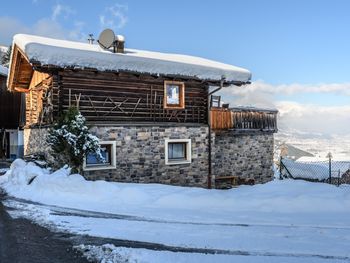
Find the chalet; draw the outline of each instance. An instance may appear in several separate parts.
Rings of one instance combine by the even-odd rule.
[[[107,162],[99,163],[93,155],[87,157],[84,166],[84,177],[93,180],[100,179],[123,182],[158,183],[178,185],[206,187],[210,188],[227,180],[235,184],[239,182],[263,183],[273,179],[273,134],[276,130],[276,111],[262,110],[251,108],[221,108],[220,97],[212,95],[221,88],[229,89],[248,84],[251,78],[251,73],[245,69],[197,57],[120,48],[114,53],[91,43],[83,43],[19,34],[14,37],[13,48],[8,83],[8,89],[13,92],[25,93],[26,102],[26,121],[24,129],[24,154],[41,153],[50,158],[45,139],[48,129],[61,113],[71,106],[76,105],[87,120],[91,130],[100,140]]]
[[[7,90],[6,85],[8,72],[7,68],[0,65],[0,159],[14,159],[18,157],[23,157],[23,130],[20,129],[21,124],[21,111],[24,107],[22,99],[22,95],[19,93],[12,93]]]

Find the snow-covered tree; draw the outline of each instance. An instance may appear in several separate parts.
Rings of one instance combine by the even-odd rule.
[[[71,107],[49,131],[49,135],[47,141],[56,157],[54,166],[61,167],[67,164],[76,172],[81,172],[84,159],[88,153],[94,153],[103,161],[103,155],[102,157],[98,138],[90,133],[88,128],[85,123],[85,119],[76,107]]]
[[[5,53],[4,52],[0,58],[1,59],[0,63],[1,61],[0,65],[1,64],[6,67],[9,67],[10,58],[11,58],[12,45],[10,45]]]

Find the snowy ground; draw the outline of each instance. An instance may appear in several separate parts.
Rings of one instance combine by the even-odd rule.
[[[350,262],[350,186],[344,185],[337,187],[327,184],[288,180],[253,186],[244,186],[227,191],[177,187],[153,184],[129,184],[85,181],[80,175],[68,175],[68,170],[62,169],[52,174],[32,164],[17,160],[6,174],[0,177],[0,186],[11,196],[16,198],[8,198],[4,205],[13,209],[9,211],[13,217],[26,217],[55,230],[100,237],[109,238],[114,245],[121,241],[127,244],[123,247],[111,245],[82,245],[77,247],[89,257],[107,262],[186,262]],[[37,176],[30,185],[26,184],[33,176]],[[22,198],[33,202],[17,199]]]

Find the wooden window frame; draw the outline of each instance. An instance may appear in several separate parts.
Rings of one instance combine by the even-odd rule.
[[[109,169],[116,169],[116,141],[100,141],[99,144],[102,145],[110,145],[111,147],[111,154],[110,158],[111,162],[105,165],[101,164],[97,165],[87,165],[86,160],[86,158],[84,158],[83,170],[86,171],[102,170]]]
[[[191,145],[191,139],[165,139],[165,164],[168,165],[187,164],[191,163],[192,161],[191,152],[192,154]],[[185,144],[185,158],[183,159],[169,159],[168,152],[169,148],[169,144],[173,144],[171,143],[181,143]]]
[[[184,82],[174,81],[164,81],[164,100],[163,98],[164,104],[164,109],[184,109],[185,107],[185,86]],[[175,85],[179,86],[179,104],[168,104],[167,101],[167,85]]]

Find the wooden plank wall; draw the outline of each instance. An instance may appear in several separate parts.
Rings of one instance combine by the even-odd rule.
[[[224,130],[233,128],[233,124],[232,120],[233,120],[232,116],[232,112],[228,109],[222,108],[211,108],[210,113],[211,124],[211,128],[214,130]]]
[[[19,127],[20,123],[21,100],[21,95],[20,93],[10,92],[7,90],[6,83],[6,77],[1,75],[0,76],[0,130],[1,128],[10,129],[15,129]]]
[[[256,130],[277,131],[277,112],[270,112],[255,110],[247,110],[237,111],[233,109],[217,108],[211,108],[210,112],[211,124],[211,128],[214,130],[225,130],[229,129],[244,130]]]
[[[30,126],[37,125],[47,124],[47,120],[48,116],[46,116],[43,108],[47,106],[46,104],[47,100],[47,96],[52,96],[52,77],[42,80],[36,87],[32,87],[29,92],[25,93],[26,103],[26,126]]]
[[[185,109],[176,110],[168,109],[164,109],[163,105],[164,87],[164,79],[147,76],[136,76],[131,74],[121,73],[109,73],[82,71],[75,71],[65,70],[55,77],[53,81],[54,97],[59,101],[57,111],[61,106],[64,111],[71,105],[79,104],[79,109],[86,118],[88,122],[98,123],[133,122],[167,122],[190,123],[206,123],[207,119],[206,115],[207,109],[207,92],[206,85],[196,81],[185,81]]]

